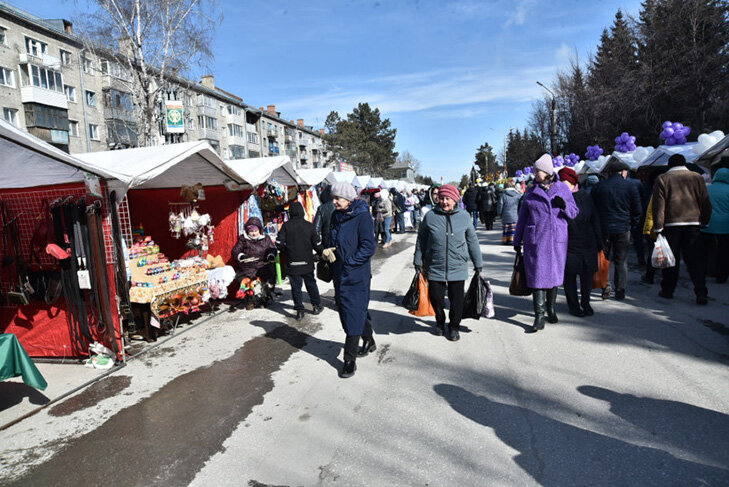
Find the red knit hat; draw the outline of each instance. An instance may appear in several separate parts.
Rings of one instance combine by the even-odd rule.
[[[568,167],[564,167],[557,172],[561,181],[568,181],[573,185],[577,185],[579,181],[578,175],[576,173],[572,168]]]
[[[441,186],[439,190],[439,197],[441,198],[447,196],[454,200],[456,202],[458,202],[460,198],[460,194],[457,188],[450,184],[446,184]]]

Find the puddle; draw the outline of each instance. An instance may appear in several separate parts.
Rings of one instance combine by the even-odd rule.
[[[131,384],[131,377],[127,376],[113,375],[93,384],[87,388],[81,393],[59,404],[54,406],[49,411],[49,415],[58,417],[66,416],[78,411],[95,406],[104,399],[117,395]]]

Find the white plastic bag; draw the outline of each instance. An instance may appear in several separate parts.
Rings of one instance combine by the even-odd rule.
[[[676,263],[674,255],[669,245],[667,240],[663,235],[659,234],[655,243],[651,259],[651,263],[654,268],[669,268],[675,266]]]

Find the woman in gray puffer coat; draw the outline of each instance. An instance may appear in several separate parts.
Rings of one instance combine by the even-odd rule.
[[[516,190],[513,182],[509,181],[506,185],[506,189],[501,195],[498,202],[497,210],[497,214],[502,220],[502,244],[507,245],[513,245],[514,233],[518,219],[519,205],[521,194]]]
[[[445,335],[445,292],[447,287],[449,303],[450,301],[448,340],[456,342],[459,338],[459,327],[462,315],[464,299],[464,281],[469,277],[468,264],[469,257],[478,273],[483,265],[479,242],[469,214],[456,205],[460,196],[456,187],[446,184],[439,189],[439,205],[425,215],[419,229],[414,258],[414,266],[427,277],[430,300],[436,314],[436,335]]]

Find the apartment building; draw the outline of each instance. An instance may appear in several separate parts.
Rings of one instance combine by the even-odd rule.
[[[5,120],[66,151],[74,153],[125,148],[139,146],[138,127],[142,123],[134,98],[134,76],[107,51],[85,48],[82,39],[74,33],[71,21],[41,19],[0,1],[0,114]],[[159,123],[153,128],[153,144],[166,144],[205,139],[225,159],[263,157],[288,154],[297,167],[323,167],[328,162],[323,133],[303,123],[283,120],[272,104],[266,109],[257,109],[243,102],[242,98],[215,86],[214,76],[209,75],[196,82],[179,77],[168,76],[159,101]]]

